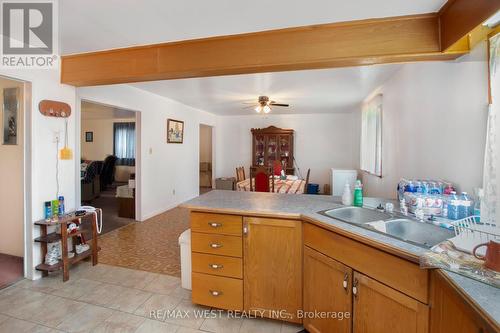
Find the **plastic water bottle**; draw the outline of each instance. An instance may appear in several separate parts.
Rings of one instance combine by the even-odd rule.
[[[458,212],[460,204],[460,201],[459,201],[455,191],[452,191],[448,199],[448,219],[455,220],[459,219],[459,212]]]
[[[472,215],[472,202],[468,197],[468,196],[467,192],[462,192],[461,196],[460,197],[458,211],[458,219],[463,219],[471,215]]]

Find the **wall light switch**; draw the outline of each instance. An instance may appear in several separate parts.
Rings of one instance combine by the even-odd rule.
[[[149,150],[149,154],[152,155],[153,150],[152,149],[150,146]]]
[[[60,142],[60,132],[53,132],[53,143],[56,143]]]

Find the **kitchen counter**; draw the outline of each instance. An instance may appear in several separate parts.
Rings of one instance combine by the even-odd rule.
[[[208,212],[258,216],[280,217],[305,220],[349,237],[355,237],[358,241],[363,242],[417,263],[419,256],[430,250],[388,236],[318,214],[318,211],[340,207],[340,198],[318,195],[297,195],[266,193],[226,191],[214,190],[184,203],[180,207]],[[498,325],[500,321],[500,289],[494,287],[448,271],[444,271],[449,280],[462,292],[469,302]],[[390,201],[371,198],[365,198],[365,206],[376,207],[379,203]]]

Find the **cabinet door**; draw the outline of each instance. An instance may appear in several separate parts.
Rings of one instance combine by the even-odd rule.
[[[301,222],[296,220],[244,217],[244,306],[246,311],[258,311],[257,314],[271,318],[300,323],[302,321],[297,317],[297,313],[302,307],[302,233]]]
[[[331,332],[346,333],[351,332],[352,308],[352,294],[351,292],[352,270],[348,267],[308,247],[304,247],[304,278],[303,289],[304,293],[303,306],[305,315],[303,320],[304,326],[310,333],[327,333]]]
[[[353,289],[353,332],[360,333],[364,332],[369,333],[428,333],[429,313],[428,306],[412,298],[357,272],[354,272]]]

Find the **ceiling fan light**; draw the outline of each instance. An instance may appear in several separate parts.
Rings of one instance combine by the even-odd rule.
[[[264,112],[265,114],[266,112],[266,114],[270,112],[271,110],[271,108],[267,105],[266,105],[262,108]]]
[[[257,106],[255,109],[255,110],[257,113],[261,113],[262,111],[262,107],[261,106]]]

